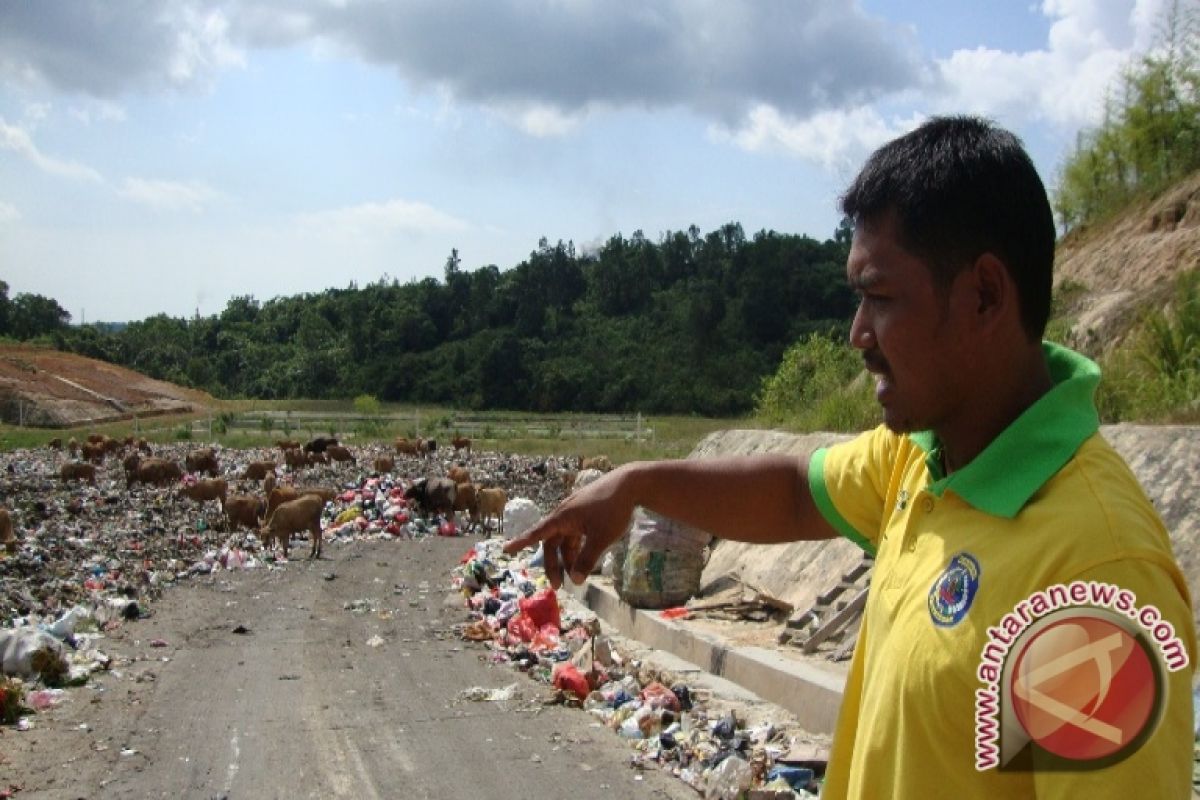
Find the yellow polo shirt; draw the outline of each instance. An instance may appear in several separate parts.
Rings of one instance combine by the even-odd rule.
[[[962,470],[942,475],[939,444],[930,432],[899,436],[882,427],[812,455],[809,485],[824,516],[840,532],[876,555],[872,584],[845,692],[822,798],[835,798],[1190,798],[1193,748],[1192,674],[1195,661],[1195,633],[1187,586],[1173,557],[1167,531],[1126,464],[1100,436],[1092,396],[1100,377],[1096,364],[1069,350],[1046,342],[1044,349],[1055,385]],[[1045,602],[1030,611],[1029,601],[1039,596],[1068,617],[1082,608],[1114,607],[1128,619],[1150,606],[1141,623],[1133,618],[1128,629],[1145,631],[1142,659],[1158,677],[1158,722],[1142,723],[1143,738],[1100,765],[1079,757],[1057,760],[1042,747],[1028,747],[1003,770],[987,759],[987,741],[1005,740],[1010,754],[1021,744],[1021,728],[979,699],[998,686],[1013,686],[1013,671],[999,677],[984,666],[1012,662],[1039,630],[1032,624],[1049,615]],[[1102,723],[1086,719],[1103,701],[1124,703],[1135,695],[1097,658],[1093,673],[1068,672],[1101,686],[1088,705],[1080,698],[1067,734]],[[1127,594],[1093,594],[1083,603],[1069,593],[1076,583],[1091,591],[1108,585]],[[992,718],[1004,733],[988,738],[987,718]]]

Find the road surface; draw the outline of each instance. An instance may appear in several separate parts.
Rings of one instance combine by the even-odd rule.
[[[631,745],[581,710],[543,704],[548,689],[505,664],[490,664],[486,647],[458,640],[450,627],[466,618],[458,597],[449,594],[449,570],[474,539],[420,539],[327,546],[321,562],[293,561],[280,570],[259,569],[188,581],[168,590],[147,619],[125,623],[99,644],[114,660],[112,671],[96,675],[87,686],[69,689],[61,705],[31,717],[32,729],[0,728],[0,789],[15,788],[16,799],[63,798],[440,798],[612,800],[616,798],[697,798],[695,791],[667,773],[630,768]],[[471,687],[499,688],[516,683],[519,696],[503,702],[473,702],[462,695]]]

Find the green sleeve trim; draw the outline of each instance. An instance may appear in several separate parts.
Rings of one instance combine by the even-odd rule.
[[[822,447],[814,452],[809,462],[808,477],[810,492],[819,511],[828,523],[841,535],[859,546],[869,554],[875,555],[876,547],[840,514],[829,495],[824,474],[824,468],[827,449]]]

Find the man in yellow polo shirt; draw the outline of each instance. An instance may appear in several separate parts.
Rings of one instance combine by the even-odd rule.
[[[849,337],[873,375],[885,425],[804,460],[775,455],[629,464],[581,490],[507,549],[545,542],[546,573],[557,587],[565,570],[580,583],[606,547],[621,536],[638,505],[735,540],[768,543],[847,536],[877,555],[874,577],[841,710],[823,798],[1038,797],[1189,797],[1191,790],[1193,630],[1190,600],[1161,522],[1127,467],[1100,436],[1092,397],[1100,372],[1084,357],[1040,340],[1048,317],[1055,232],[1045,189],[1018,139],[982,119],[935,118],[874,152],[843,198],[842,208],[855,227],[846,275],[861,298]]]

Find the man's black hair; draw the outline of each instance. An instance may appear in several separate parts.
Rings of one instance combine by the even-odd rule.
[[[1042,338],[1049,313],[1055,240],[1054,221],[1046,190],[1019,138],[987,120],[974,116],[934,117],[912,131],[875,150],[841,199],[841,211],[855,223],[879,217],[890,210],[896,212],[901,243],[907,251],[927,262],[939,287],[948,287],[957,273],[985,253],[992,253],[1004,263],[1017,286],[1023,327],[1032,340]]]

